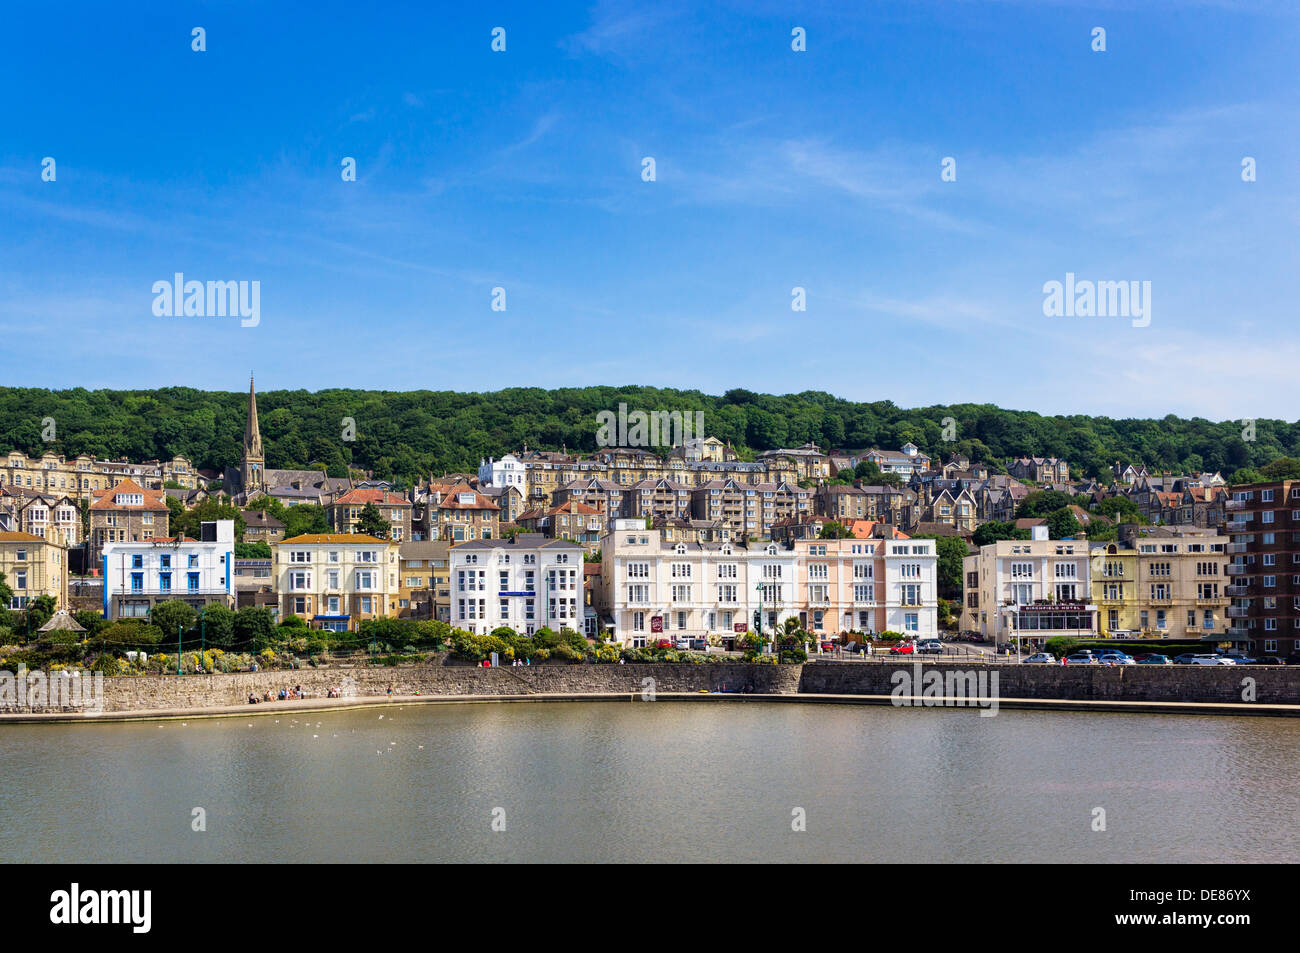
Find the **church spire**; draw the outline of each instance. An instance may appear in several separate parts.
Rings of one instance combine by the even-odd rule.
[[[250,384],[248,414],[243,450],[243,458],[240,470],[242,490],[245,494],[255,491],[265,491],[264,458],[262,441],[258,423],[254,381],[250,372]]]
[[[262,442],[258,422],[257,409],[253,376],[250,373],[250,385],[248,413],[244,443],[245,457],[255,458],[260,462],[263,456]]]

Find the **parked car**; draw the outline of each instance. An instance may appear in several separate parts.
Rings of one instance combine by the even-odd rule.
[[[937,640],[928,640],[916,643],[916,652],[920,654],[942,654],[944,650],[942,644]]]
[[[1254,664],[1261,665],[1284,665],[1285,663],[1280,657],[1274,656],[1262,656],[1256,660]]]
[[[1300,653],[1291,653],[1286,657],[1284,661],[1286,665],[1296,665],[1300,664]]]
[[[1256,664],[1257,660],[1248,656],[1240,654],[1224,653],[1220,657],[1238,665]]]
[[[662,638],[656,641],[656,648],[669,649],[674,647],[673,640]]]
[[[1081,652],[1068,656],[1065,661],[1067,665],[1072,664],[1098,664],[1098,659],[1090,652]]]
[[[903,654],[914,654],[914,644],[906,642],[902,642],[895,645],[890,648],[890,654],[900,655]]]
[[[674,648],[680,651],[685,651],[689,650],[691,644],[689,639],[681,638],[674,641]]]
[[[708,649],[708,643],[706,639],[691,639],[689,643],[690,650],[700,652],[706,652]]]
[[[1049,653],[1036,653],[1034,655],[1022,658],[1022,663],[1049,664],[1057,664],[1057,658]]]
[[[822,652],[831,653],[835,651],[836,646],[834,642],[827,640],[820,642],[820,648]]]
[[[1186,653],[1178,656],[1173,659],[1175,664],[1192,664],[1197,655],[1194,653]]]
[[[1174,663],[1167,656],[1154,653],[1147,653],[1140,657],[1135,658],[1135,664],[1144,664],[1169,665]]]
[[[1232,666],[1236,664],[1233,660],[1218,655],[1210,654],[1199,654],[1193,656],[1191,664],[1202,665],[1215,665]]]
[[[1125,653],[1114,650],[1108,650],[1100,652],[1097,657],[1100,664],[1120,664],[1122,665],[1135,664],[1135,659]]]

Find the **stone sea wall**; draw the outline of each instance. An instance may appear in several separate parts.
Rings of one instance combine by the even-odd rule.
[[[926,661],[921,671],[960,672],[998,672],[998,695],[1003,698],[1110,701],[1187,702],[1300,704],[1300,666],[1213,666],[1179,665],[1159,666],[1033,665],[1010,663],[968,664]],[[886,695],[894,691],[894,672],[909,672],[909,683],[916,683],[914,663],[902,660],[885,663],[809,663],[802,668],[799,691],[812,694]],[[1255,697],[1243,697],[1249,689]]]
[[[338,689],[344,698],[392,695],[519,695],[553,693],[642,693],[644,679],[653,678],[655,692],[686,692],[735,690],[750,685],[759,693],[795,693],[798,689],[800,667],[730,663],[699,665],[662,663],[629,665],[559,664],[492,668],[431,664],[398,667],[308,668],[282,672],[110,678],[104,680],[105,711],[114,712],[148,709],[199,708],[245,704],[250,692],[260,696],[300,685],[311,698],[325,697],[330,689]]]
[[[908,673],[910,692],[922,694],[912,662],[811,662],[805,665],[706,664],[547,664],[528,667],[487,668],[433,663],[396,667],[347,667],[232,674],[104,678],[104,712],[174,709],[199,709],[246,704],[250,692],[258,696],[301,685],[309,698],[324,698],[332,688],[344,698],[375,698],[388,695],[481,696],[550,694],[643,693],[650,678],[657,693],[749,690],[761,694],[852,695],[889,695],[895,687],[895,673]],[[947,673],[981,672],[998,675],[997,691],[1000,698],[1109,701],[1258,703],[1300,705],[1300,667],[1115,666],[1111,667],[924,662],[921,671]]]

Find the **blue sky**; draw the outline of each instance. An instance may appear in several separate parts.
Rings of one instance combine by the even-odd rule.
[[[224,2],[12,7],[0,39],[0,383],[27,386],[243,388],[252,369],[262,388],[489,389],[643,383],[705,390],[819,391],[910,406],[971,400],[1051,413],[1295,417],[1300,216],[1300,113],[1295,61],[1300,21],[1295,3],[1005,2],[469,5],[316,3],[309,6]],[[152,284],[181,271],[190,279],[261,281],[261,324],[243,329],[236,318],[155,317]],[[1045,318],[1042,285],[1065,277],[1152,282],[1152,324],[1139,329],[1123,318]],[[1258,181],[1241,182],[1241,157],[1257,159]],[[790,311],[792,287],[807,289],[807,312]],[[957,159],[957,181],[940,181],[942,157]],[[807,52],[790,50],[792,27],[806,28]],[[357,159],[358,181],[341,181],[343,157]],[[207,52],[191,51],[192,27],[206,29]],[[657,181],[641,181],[642,157],[655,157]],[[506,28],[506,52],[489,49],[495,26]],[[41,181],[43,157],[56,159],[57,181]],[[1095,26],[1106,28],[1106,53],[1090,49]],[[506,288],[506,312],[490,309],[496,286]]]

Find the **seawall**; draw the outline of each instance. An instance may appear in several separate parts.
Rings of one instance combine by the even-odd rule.
[[[1005,663],[966,664],[943,662],[924,662],[921,671],[947,673],[997,671],[1000,698],[1114,701],[1233,703],[1250,702],[1265,704],[1300,705],[1300,666],[1206,666],[1184,665],[1155,666],[1139,665],[1113,666],[1081,665],[1070,666]],[[894,690],[894,672],[915,672],[912,661],[843,663],[811,662],[803,666],[798,691],[811,694],[888,695]]]

